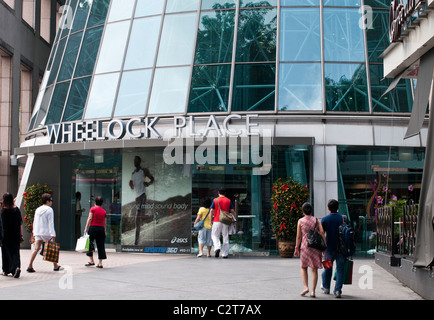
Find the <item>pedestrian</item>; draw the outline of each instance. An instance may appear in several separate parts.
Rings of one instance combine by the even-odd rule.
[[[91,266],[96,265],[93,258],[94,244],[95,240],[97,248],[99,262],[96,267],[99,268],[103,268],[102,261],[106,259],[105,245],[106,231],[106,221],[107,215],[105,210],[101,207],[103,203],[103,199],[100,195],[95,198],[95,206],[90,209],[89,216],[87,220],[86,226],[84,230],[84,233],[89,235],[89,238],[91,247],[91,251],[86,254],[89,258],[89,262],[84,266]]]
[[[342,254],[338,252],[339,227],[343,222],[343,218],[338,212],[339,204],[337,200],[331,199],[328,203],[328,209],[330,213],[325,217],[321,221],[326,234],[327,248],[325,252],[324,260],[331,260],[332,262],[336,260],[336,281],[334,289],[334,295],[338,298],[340,298],[342,293],[343,277],[344,272],[345,258]],[[333,267],[324,270],[322,273],[322,286],[321,288],[325,294],[330,294],[330,289]]]
[[[84,210],[81,205],[81,192],[77,191],[75,195],[76,199],[75,221],[75,231],[77,240],[79,237],[80,239],[81,233],[81,220],[82,214]]]
[[[220,209],[229,212],[234,216],[235,214],[234,208],[232,203],[230,199],[226,197],[226,190],[222,187],[218,192],[218,197],[214,199],[211,205],[210,210],[211,219],[212,227],[212,239],[214,247],[215,257],[218,258],[221,250],[222,258],[228,258],[229,250],[229,225],[219,222]],[[221,235],[223,239],[223,245],[221,244],[220,239]]]
[[[23,240],[22,231],[22,219],[20,210],[14,205],[14,197],[9,193],[4,193],[1,212],[1,225],[3,237],[2,242],[2,263],[3,275],[7,276],[8,274],[12,274],[14,278],[19,278],[21,272],[20,251],[20,244]]]
[[[208,253],[207,256],[210,257],[211,255],[211,251],[213,243],[211,236],[212,229],[210,212],[211,200],[208,198],[204,200],[202,205],[199,209],[196,220],[195,219],[194,226],[198,222],[205,219],[203,228],[199,230],[198,235],[199,254],[196,256],[201,257],[203,256],[203,249],[206,245]]]
[[[315,297],[315,292],[318,280],[318,269],[322,269],[322,251],[307,246],[307,236],[308,230],[318,230],[320,233],[325,243],[326,243],[325,235],[321,224],[318,219],[312,216],[313,209],[310,203],[306,202],[302,206],[303,217],[298,220],[297,227],[296,245],[294,254],[296,257],[300,256],[300,261],[302,280],[305,289],[300,294],[303,296],[309,292],[308,279],[308,274],[307,269],[310,268],[311,272],[312,291],[310,295],[311,297]]]
[[[54,212],[52,208],[53,198],[52,200],[52,195],[48,193],[44,193],[41,197],[42,201],[42,205],[36,209],[34,217],[33,226],[33,236],[35,240],[34,247],[31,255],[29,264],[26,272],[35,272],[33,267],[33,263],[35,259],[37,254],[41,248],[42,244],[47,241],[55,241],[56,235],[54,224]],[[62,270],[61,269],[57,262],[53,262],[54,267],[53,270],[56,271]]]

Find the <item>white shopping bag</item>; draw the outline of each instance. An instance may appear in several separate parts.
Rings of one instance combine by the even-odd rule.
[[[86,253],[90,251],[89,249],[90,243],[89,235],[85,234],[85,235],[79,238],[76,243],[76,247],[75,251],[83,253]]]

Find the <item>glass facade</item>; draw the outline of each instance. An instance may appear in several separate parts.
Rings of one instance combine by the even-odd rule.
[[[354,113],[376,113],[411,112],[412,98],[412,85],[409,79],[402,79],[395,90],[382,97],[391,80],[383,79],[380,55],[388,45],[388,1],[366,0],[363,8],[358,0],[321,0],[299,1],[295,0],[267,1],[191,1],[99,0],[90,2],[85,0],[70,0],[67,4],[73,12],[73,21],[67,26],[61,26],[55,41],[41,90],[41,97],[35,107],[30,125],[31,130],[49,124],[65,121],[132,116],[242,112],[267,113],[271,112]]]

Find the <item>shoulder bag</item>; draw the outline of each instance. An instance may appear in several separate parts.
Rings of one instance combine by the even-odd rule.
[[[208,216],[210,211],[210,209],[208,209],[208,212],[204,219],[203,219],[199,221],[194,225],[193,229],[197,231],[201,230],[204,226],[204,223]]]
[[[316,249],[321,251],[325,251],[326,249],[326,245],[321,235],[318,231],[310,229],[307,232],[307,243],[308,247]],[[315,229],[317,229],[318,225],[318,219],[316,219],[316,225]]]

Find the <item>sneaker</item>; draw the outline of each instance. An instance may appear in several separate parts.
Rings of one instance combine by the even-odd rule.
[[[215,252],[215,257],[218,258],[220,253],[220,249],[217,249]]]
[[[321,287],[322,292],[325,294],[329,294],[330,292],[330,290],[328,289],[324,289],[326,288]]]
[[[335,297],[337,298],[341,298],[341,291],[338,291],[334,293]]]
[[[204,254],[200,253],[196,256],[198,257],[202,257],[203,255]]]

